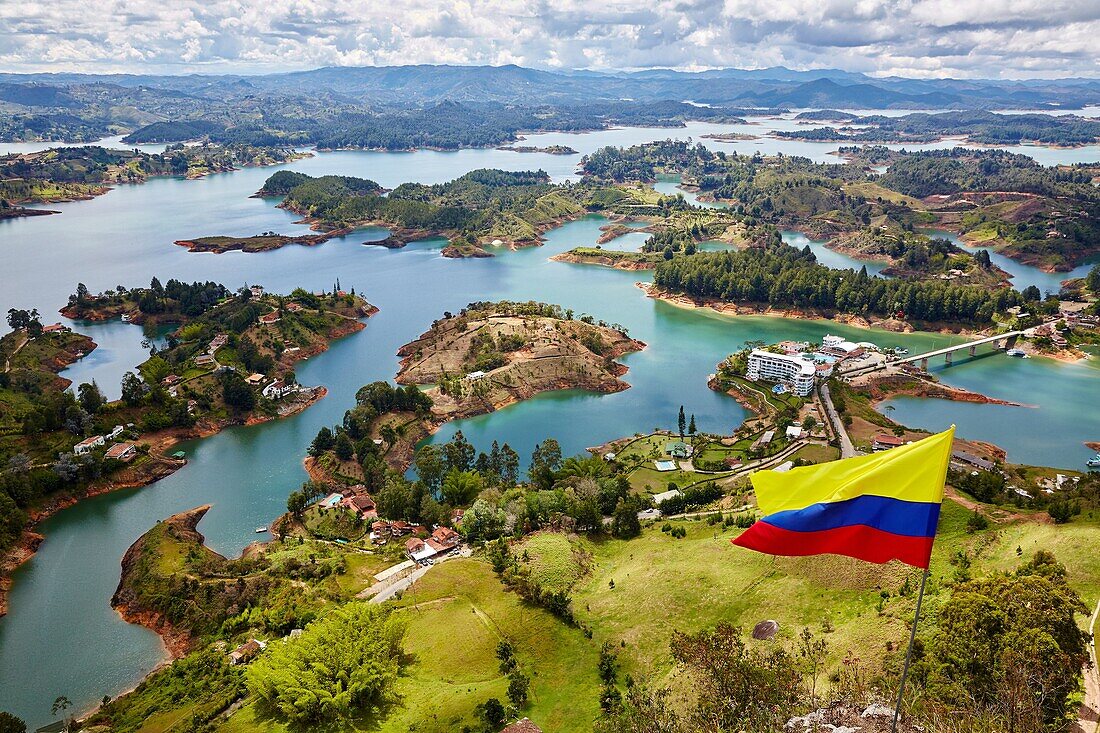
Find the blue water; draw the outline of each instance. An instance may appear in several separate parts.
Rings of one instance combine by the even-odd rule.
[[[172,244],[173,240],[211,234],[249,235],[269,230],[291,233],[306,230],[272,201],[248,198],[277,169],[365,176],[391,187],[405,180],[441,183],[476,167],[545,168],[555,180],[573,179],[579,157],[478,150],[404,153],[334,152],[272,168],[243,170],[194,181],[155,179],[143,185],[123,186],[92,201],[52,205],[61,215],[0,222],[0,242],[7,258],[0,276],[0,308],[33,307],[53,315],[80,281],[94,291],[159,279],[215,280],[232,287],[257,282],[276,292],[330,287],[338,278],[345,289],[353,287],[381,309],[365,328],[295,369],[301,383],[327,385],[329,396],[299,416],[251,428],[237,428],[185,446],[190,465],[152,486],[91,499],[41,524],[47,539],[37,555],[16,573],[8,616],[0,620],[0,709],[12,710],[34,727],[50,721],[49,704],[64,693],[82,709],[133,684],[164,656],[157,635],[121,621],[109,606],[124,549],[158,520],[205,502],[214,505],[199,527],[215,550],[232,555],[256,538],[252,530],[282,513],[287,494],[306,478],[300,459],[319,427],[338,422],[362,384],[396,374],[398,348],[427,329],[445,310],[456,311],[474,300],[531,299],[552,302],[626,327],[649,347],[624,358],[630,389],[609,396],[570,391],[547,394],[492,414],[448,425],[435,439],[444,440],[459,428],[481,449],[494,439],[510,443],[525,461],[537,441],[553,435],[568,454],[616,437],[673,425],[681,403],[704,431],[729,432],[745,417],[737,403],[706,388],[706,379],[720,359],[750,340],[818,340],[827,332],[917,351],[946,343],[947,336],[870,333],[828,322],[723,316],[708,310],[687,310],[646,298],[634,284],[650,274],[551,262],[550,255],[594,242],[605,219],[590,216],[548,233],[545,246],[473,261],[441,258],[442,240],[427,240],[396,251],[369,245],[385,232],[360,231],[313,248],[294,246],[267,253],[194,254]],[[1078,467],[1087,456],[1080,441],[1100,437],[1100,413],[1081,406],[1097,404],[1097,362],[1069,366],[1043,359],[1013,360],[996,355],[940,370],[945,382],[1038,404],[1036,410],[915,400],[897,403],[897,418],[929,426],[955,419],[963,436],[993,440],[1009,450],[1010,459]],[[101,346],[65,374],[79,381],[95,379],[108,394],[117,395],[120,376],[144,358],[141,327],[114,322],[79,326]],[[568,144],[585,153],[607,144],[626,144],[726,130],[728,126],[692,125],[685,129],[627,129],[580,135],[532,135],[531,145]],[[782,149],[829,160],[827,146],[799,143]],[[618,240],[623,247],[640,246],[644,232]]]

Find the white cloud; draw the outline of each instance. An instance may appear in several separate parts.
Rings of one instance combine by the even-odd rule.
[[[632,69],[665,66],[692,70],[726,66],[814,68],[836,67],[876,74],[967,77],[1100,76],[1095,40],[1100,34],[1100,3],[1060,0],[655,0],[404,0],[400,3],[383,0],[171,0],[0,0],[0,71],[254,72],[309,68],[321,65],[378,65],[420,63],[489,64],[513,63],[540,68]]]

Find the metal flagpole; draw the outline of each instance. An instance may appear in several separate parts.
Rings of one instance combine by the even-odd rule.
[[[909,670],[912,652],[926,583],[929,575],[929,569],[925,568],[923,573],[915,611],[914,621],[911,630],[909,644],[906,655],[891,729],[891,733],[897,733],[897,730],[907,675]]]

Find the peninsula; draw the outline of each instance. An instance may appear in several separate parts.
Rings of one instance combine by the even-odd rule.
[[[179,441],[212,435],[230,425],[252,425],[298,413],[326,395],[325,387],[299,385],[292,369],[297,362],[326,350],[331,341],[364,329],[363,319],[378,311],[359,296],[336,290],[317,294],[298,289],[288,296],[271,295],[258,285],[232,293],[216,283],[159,282],[155,277],[149,288],[122,289],[94,295],[81,285],[63,311],[70,318],[96,320],[118,318],[137,324],[177,324],[164,347],[123,377],[120,400],[108,400],[93,381],[66,392],[70,382],[55,373],[96,346],[61,323],[43,327],[36,312],[17,312],[8,320],[14,331],[0,339],[5,370],[0,381],[0,398],[13,409],[4,411],[5,435],[0,441],[0,457],[18,469],[4,474],[0,494],[0,579],[6,584],[12,570],[31,556],[43,538],[31,531],[38,522],[83,498],[118,489],[145,486],[183,467],[185,460],[171,451]]]
[[[230,171],[245,167],[273,165],[295,160],[310,155],[287,148],[211,144],[187,146],[172,145],[162,153],[150,153],[133,150],[117,150],[94,146],[51,148],[40,152],[0,155],[0,218],[55,213],[40,209],[27,209],[21,204],[40,204],[84,200],[105,194],[114,184],[139,183],[156,176],[177,176],[194,179],[213,173]]]

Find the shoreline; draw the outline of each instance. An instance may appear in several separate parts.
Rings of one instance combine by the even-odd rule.
[[[72,507],[84,500],[119,490],[144,488],[170,475],[186,465],[186,459],[178,461],[167,455],[168,451],[180,442],[207,439],[232,426],[252,426],[296,416],[329,394],[327,387],[320,385],[312,388],[308,396],[294,403],[293,409],[273,415],[251,415],[242,421],[228,419],[201,423],[186,429],[175,428],[144,435],[135,442],[150,444],[149,457],[162,468],[130,480],[94,482],[79,496],[70,494],[52,496],[43,506],[30,514],[29,521],[17,540],[0,558],[0,619],[8,613],[8,594],[14,583],[13,576],[18,568],[33,558],[47,537],[35,531],[40,524],[59,512]],[[331,342],[365,329],[366,324],[360,319],[349,319],[349,325],[337,330],[332,337],[316,347],[300,351],[284,366],[288,366],[328,350]],[[364,317],[368,318],[379,311],[372,304]]]
[[[157,465],[147,467],[152,471],[128,480],[117,481],[103,480],[95,482],[79,495],[70,493],[52,496],[47,504],[30,513],[30,521],[18,540],[0,559],[0,619],[8,612],[8,593],[13,585],[13,575],[18,568],[33,558],[47,536],[34,531],[40,524],[62,511],[69,509],[89,499],[128,489],[142,489],[168,477],[187,465],[187,459],[173,459],[167,452],[180,443],[213,437],[230,427],[249,427],[291,417],[304,411],[327,395],[327,387],[314,387],[310,396],[297,404],[294,410],[275,416],[251,416],[242,422],[227,420],[208,423],[197,429],[173,429],[143,436],[135,442],[150,444],[149,458]]]
[[[147,531],[129,546],[120,561],[120,580],[110,600],[110,605],[125,622],[146,627],[155,633],[162,639],[168,658],[162,664],[171,662],[184,656],[192,650],[195,640],[188,631],[176,627],[159,612],[135,607],[127,584],[134,565],[144,549]],[[197,529],[198,523],[213,505],[206,504],[174,515],[163,520],[164,525],[176,529],[205,547],[205,539]],[[158,664],[149,674],[163,666]]]

